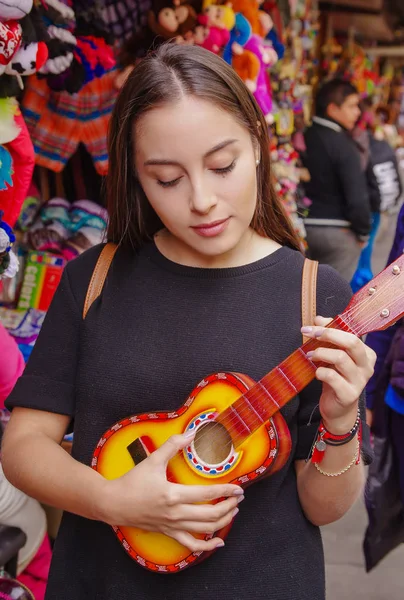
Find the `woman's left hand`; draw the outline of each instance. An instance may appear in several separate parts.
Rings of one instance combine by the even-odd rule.
[[[339,330],[325,327],[333,320],[316,317],[314,326],[309,332],[305,327],[303,333],[308,337],[317,339],[321,342],[332,344],[334,348],[318,347],[309,358],[315,363],[323,363],[317,368],[316,378],[324,384],[319,406],[320,411],[325,427],[334,434],[341,435],[348,432],[354,425],[357,415],[359,397],[373,373],[376,360],[376,353],[364,344],[359,338],[352,334]]]

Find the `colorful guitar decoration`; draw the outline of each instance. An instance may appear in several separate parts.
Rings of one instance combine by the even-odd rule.
[[[170,436],[192,430],[196,431],[194,441],[169,462],[167,476],[169,481],[190,485],[195,484],[231,483],[246,487],[261,478],[279,471],[287,462],[291,449],[291,440],[288,427],[279,410],[313,380],[318,367],[307,357],[307,353],[324,343],[311,339],[293,353],[258,382],[243,374],[221,372],[208,376],[199,383],[185,402],[177,411],[143,414],[126,418],[112,426],[100,439],[93,455],[92,467],[109,480],[122,476],[164,443]],[[346,310],[335,318],[329,326],[361,336],[371,331],[386,329],[404,315],[404,254],[354,295]],[[206,558],[210,553],[192,552],[168,536],[131,527],[115,526],[114,531],[127,553],[142,566],[154,572],[174,574]],[[232,524],[213,534],[225,539]],[[198,536],[207,540],[214,536],[206,534]]]

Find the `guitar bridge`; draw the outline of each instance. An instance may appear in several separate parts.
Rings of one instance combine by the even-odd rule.
[[[127,448],[127,449],[135,465],[135,466],[139,464],[148,457],[150,453],[141,438],[136,438]]]

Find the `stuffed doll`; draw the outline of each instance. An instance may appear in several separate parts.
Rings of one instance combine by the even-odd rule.
[[[8,64],[13,58],[20,47],[22,39],[22,29],[18,21],[13,20],[3,24],[0,20],[0,76],[4,73]]]
[[[243,47],[251,36],[252,32],[251,26],[247,19],[240,13],[235,14],[235,23],[234,27],[230,30],[230,37],[229,41],[224,49],[223,54],[223,58],[228,64],[232,65],[233,51],[234,49],[233,44],[237,44],[239,47]],[[239,49],[240,48],[236,47],[236,53],[240,53]]]
[[[258,75],[260,70],[260,63],[258,58],[251,52],[243,48],[251,36],[252,31],[250,23],[241,13],[237,13],[235,17],[235,25],[230,34],[230,39],[224,50],[223,56],[224,60],[233,66],[234,69],[253,94],[256,89]]]
[[[25,17],[31,10],[33,5],[33,0],[3,0],[0,4],[0,75],[2,75],[6,69],[6,67],[19,49],[22,42],[22,28],[19,21]]]
[[[147,18],[147,26],[134,32],[132,36],[124,43],[120,51],[118,61],[123,70],[122,77],[118,75],[117,87],[121,86],[139,59],[143,58],[152,47],[155,48],[160,44],[168,40],[176,38],[179,42],[183,42],[188,37],[189,37],[197,22],[197,13],[191,4],[177,0],[152,0],[152,5]]]
[[[267,75],[268,68],[275,64],[278,59],[277,55],[272,46],[265,44],[264,40],[257,35],[253,35],[248,41],[244,48],[254,54],[258,59],[260,63],[260,68],[256,84],[256,88],[253,93],[263,113],[268,124],[272,124],[274,120],[272,113],[272,96]]]
[[[184,36],[193,29],[196,24],[196,14],[192,6],[185,4],[179,4],[171,6],[167,5],[167,0],[164,0],[164,6],[156,11],[150,10],[148,16],[148,24],[150,29],[153,34],[167,40],[180,36]]]
[[[6,222],[2,220],[3,216],[3,213],[0,209],[0,279],[5,278],[13,278],[18,271],[19,267],[18,259],[12,250],[12,247],[15,242],[15,236],[10,226]]]
[[[40,16],[35,7],[31,7],[31,11],[27,14],[17,23],[21,30],[23,35],[18,48],[6,65],[5,70],[6,74],[20,77],[23,75],[30,75],[34,73],[45,64],[48,54],[46,43],[48,39],[45,27]],[[11,10],[2,11],[2,4],[0,4],[0,19],[4,19],[3,15]],[[17,5],[22,4],[17,1]]]
[[[230,31],[235,27],[235,14],[230,4],[221,5],[215,4],[213,0],[206,0],[203,4],[203,14],[198,17],[198,21],[201,27],[198,28],[194,37],[195,44],[199,45],[217,54],[221,52],[230,41]]]

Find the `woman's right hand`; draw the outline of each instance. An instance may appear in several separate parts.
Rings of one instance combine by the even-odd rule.
[[[112,525],[135,527],[148,531],[160,532],[174,539],[192,551],[210,551],[224,544],[220,537],[215,537],[207,541],[194,538],[193,533],[213,533],[228,525],[238,512],[237,504],[245,498],[243,488],[232,484],[202,485],[182,485],[169,482],[166,474],[168,461],[192,441],[192,437],[178,435],[171,438],[137,466],[120,478],[106,482],[105,507],[103,511],[105,521]],[[226,498],[215,504],[199,504],[220,498]]]

